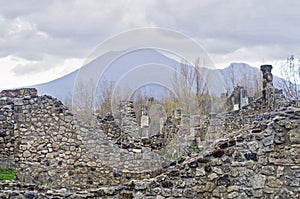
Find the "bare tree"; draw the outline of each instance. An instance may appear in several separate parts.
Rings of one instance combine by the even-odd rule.
[[[204,75],[204,70],[203,66],[206,64],[204,60],[197,59],[194,66],[187,64],[189,63],[183,62],[177,69],[173,77],[173,88],[178,98],[178,103],[186,114],[192,114],[207,113],[207,109],[209,101],[207,97],[208,88],[207,87],[206,80]],[[202,60],[201,65],[199,64]]]
[[[97,111],[100,115],[104,116],[109,113],[111,112],[111,102],[114,89],[114,82],[105,80],[102,80],[100,83],[98,93],[99,91],[98,98],[99,102],[98,102],[100,106],[98,106]],[[119,93],[115,91],[114,94],[115,95],[117,95]]]
[[[186,114],[193,114],[197,110],[196,95],[194,91],[193,90],[193,85],[195,77],[194,72],[191,68],[187,63],[182,63],[180,67],[175,71],[173,78],[173,88],[178,98],[178,102],[183,110]]]
[[[228,94],[232,92],[233,92],[233,90],[237,85],[237,78],[235,72],[234,66],[232,63],[228,68],[228,70],[226,74],[225,75],[225,88]]]
[[[95,111],[95,107],[97,107],[96,94],[96,84],[95,80],[91,79],[87,80],[89,81],[83,81],[77,82],[75,89],[72,94],[72,106],[71,108],[74,113],[78,115],[81,120],[88,123],[93,123],[93,115]]]
[[[106,114],[111,112],[112,94],[118,95],[117,89],[113,94],[114,88],[114,82],[109,81],[105,80],[101,80],[98,87],[97,81],[91,79],[87,81],[81,81],[76,83],[75,90],[69,96],[65,102],[68,107],[74,113],[83,121],[90,124],[94,123],[94,114],[97,113],[102,116],[106,116]]]
[[[175,94],[169,91],[170,90],[165,89],[164,93],[164,97],[163,95],[160,101],[164,108],[167,114],[167,115],[171,115],[173,110],[176,108],[180,107],[177,96],[173,95]]]
[[[281,82],[280,83],[281,88],[282,88],[285,95],[289,98],[298,100],[299,98],[299,85],[298,85],[300,81],[300,63],[299,58],[296,58],[292,55],[288,57],[285,63],[281,65],[280,70],[281,74],[283,78]]]
[[[204,59],[197,58],[194,65],[195,66],[194,71],[195,80],[196,86],[196,96],[199,97],[205,94],[208,90],[208,88],[205,77],[204,76],[204,67],[206,64],[206,63]]]
[[[262,87],[262,82],[260,72],[256,70],[251,68],[251,70],[249,71],[242,71],[242,76],[240,84],[242,86],[246,89],[249,96],[258,97],[258,95],[260,95]]]

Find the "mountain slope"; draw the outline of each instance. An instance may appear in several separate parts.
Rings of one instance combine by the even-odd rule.
[[[174,75],[173,72],[181,63],[153,49],[143,49],[127,52],[109,52],[101,56],[77,70],[63,77],[46,83],[32,86],[38,89],[39,94],[48,94],[63,100],[71,97],[74,88],[81,82],[86,82],[84,86],[90,86],[90,80],[100,82],[100,80],[105,80],[114,82],[118,82],[123,86],[127,83],[134,87],[139,84],[144,80],[153,78],[161,84],[167,84],[166,79],[170,82]],[[205,76],[205,80],[210,94],[218,96],[227,91],[232,91],[234,86],[246,84],[255,84],[255,81],[261,77],[261,73],[259,69],[244,63],[232,63],[227,68],[221,69],[215,69],[201,68],[201,75]],[[279,77],[274,76],[274,85],[277,86],[281,80]]]

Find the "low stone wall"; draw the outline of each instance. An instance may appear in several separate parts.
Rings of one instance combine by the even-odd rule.
[[[184,157],[168,166],[162,174],[154,178],[139,180],[134,180],[114,186],[104,187],[77,192],[64,189],[56,190],[49,189],[51,187],[42,188],[35,185],[28,185],[4,182],[0,184],[1,190],[0,195],[9,198],[8,196],[17,195],[29,198],[29,194],[37,198],[53,197],[58,198],[143,198],[151,199],[164,198],[285,198],[298,199],[300,196],[300,135],[299,123],[300,109],[296,108],[291,108],[289,110],[278,112],[276,116],[265,121],[268,124],[266,128],[261,125],[261,131],[252,132],[250,129],[230,138],[226,138],[217,140],[206,150],[194,157]]]
[[[116,118],[111,115],[108,115],[104,118],[97,116],[97,123],[96,127],[102,130],[109,140],[113,141],[116,144],[120,146],[120,147],[129,151],[136,150],[140,150],[144,148],[149,148],[146,150],[161,150],[168,145],[168,144],[173,138],[176,134],[179,126],[175,125],[175,121],[173,116],[168,117],[162,125],[162,131],[148,137],[141,136],[142,132],[148,127],[139,128],[134,121],[133,126],[137,127],[137,132],[135,138],[132,134],[128,133],[128,128],[125,127],[118,122],[120,119]],[[127,109],[127,111],[132,112],[133,110],[133,106],[131,109]],[[126,104],[123,101],[122,104]]]

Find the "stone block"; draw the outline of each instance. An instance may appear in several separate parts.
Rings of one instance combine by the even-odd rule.
[[[265,187],[266,176],[264,175],[257,174],[255,175],[251,178],[250,179],[251,183],[253,187],[253,189],[261,189]]]
[[[166,197],[170,197],[172,194],[172,190],[170,189],[162,189],[162,196]]]
[[[287,186],[294,187],[299,187],[300,185],[300,179],[298,178],[287,176],[285,176],[285,183]]]
[[[272,136],[271,136],[264,138],[262,141],[264,146],[268,146],[272,145],[274,141],[274,137]]]
[[[141,128],[145,127],[149,127],[149,116],[147,115],[142,115],[141,120]]]
[[[24,151],[23,156],[23,157],[28,158],[32,155],[31,154],[29,151]]]
[[[267,178],[267,183],[266,184],[270,187],[274,188],[278,188],[282,186],[283,183],[278,179],[276,177],[270,176]]]
[[[298,128],[294,129],[293,129],[288,132],[288,136],[291,143],[294,144],[300,144],[300,129]]]

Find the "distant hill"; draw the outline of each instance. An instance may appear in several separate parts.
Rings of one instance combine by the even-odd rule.
[[[232,91],[233,89],[233,85],[251,86],[256,86],[261,84],[261,73],[260,69],[249,65],[245,63],[231,63],[229,66],[219,71],[222,76],[224,84],[226,90]],[[275,75],[273,75],[273,83],[276,88],[280,88],[280,85],[283,80],[283,79]]]
[[[118,81],[138,67],[148,64],[147,67],[158,67],[157,64],[174,68],[182,64],[158,51],[152,49],[145,49],[128,52],[130,53],[118,52],[109,52],[87,64],[75,71],[65,76],[49,82],[31,86],[37,88],[39,94],[48,94],[63,100],[63,101],[71,96],[75,85],[79,82],[84,81],[88,82],[90,78],[97,81],[99,77],[104,77],[105,80],[112,81]],[[219,96],[224,92],[233,90],[233,85],[242,85],[246,80],[252,84],[254,80],[261,75],[260,70],[245,63],[233,63],[223,69],[213,69],[203,68],[201,73],[205,75],[209,91],[211,95]],[[162,80],[170,79],[174,76],[167,70],[160,70],[159,68],[153,72],[156,74],[149,74],[154,71],[144,69],[135,76],[132,76],[130,80],[125,80],[132,84],[141,80],[148,78],[152,75]],[[280,77],[274,76],[274,85],[277,87],[280,81]],[[108,66],[106,70],[102,69]],[[154,65],[150,66],[152,62]]]

